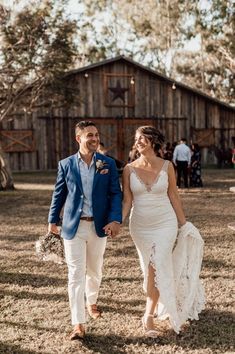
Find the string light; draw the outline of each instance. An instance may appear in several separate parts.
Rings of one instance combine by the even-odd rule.
[[[87,78],[91,75],[95,77],[99,77],[101,76],[101,72],[92,70],[92,73],[89,73],[89,74],[86,72],[83,74],[85,78]],[[149,84],[154,83],[158,83],[158,80],[159,78],[157,73],[155,74],[156,78],[149,78],[148,80]],[[131,85],[132,85],[136,84],[136,80],[134,76],[131,76],[130,81],[129,81]],[[177,88],[176,84],[174,81],[171,86],[172,90],[176,90]],[[166,81],[170,82],[168,83],[172,82],[172,79],[166,77]],[[125,73],[123,73],[123,78],[125,78]],[[78,73],[77,73],[78,75],[80,74]],[[161,73],[158,74],[161,75]],[[105,73],[108,74],[110,73]]]
[[[136,84],[135,83],[134,77],[131,77],[130,84],[132,85]]]

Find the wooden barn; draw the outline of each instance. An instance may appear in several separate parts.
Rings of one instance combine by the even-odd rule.
[[[154,125],[160,129],[166,137],[166,141],[173,142],[178,141],[181,137],[185,137],[190,145],[192,141],[201,145],[204,165],[216,163],[215,152],[219,148],[225,151],[228,147],[233,147],[235,132],[235,108],[229,105],[173,80],[123,56],[120,56],[68,72],[66,78],[77,93],[77,101],[69,107],[53,108],[43,107],[32,113],[17,114],[10,120],[3,121],[0,126],[0,140],[4,150],[8,156],[13,171],[40,170],[55,169],[59,160],[75,152],[77,148],[74,136],[74,125],[81,120],[88,119],[95,122],[101,133],[101,140],[107,149],[109,154],[123,161],[127,161],[129,151],[133,143],[135,129],[141,125]]]

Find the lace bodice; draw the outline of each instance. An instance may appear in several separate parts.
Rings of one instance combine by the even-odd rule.
[[[136,168],[130,165],[129,164],[130,174],[130,182],[132,191],[134,195],[138,194],[139,190],[139,193],[148,192],[157,193],[157,194],[161,193],[165,194],[167,193],[168,181],[168,169],[169,161],[164,161],[163,165],[156,177],[154,181],[150,184],[145,183],[139,175]],[[134,183],[133,183],[132,179],[134,174],[135,178],[139,181],[139,186]]]

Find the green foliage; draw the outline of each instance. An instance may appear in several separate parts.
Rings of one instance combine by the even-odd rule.
[[[109,50],[105,44],[106,51],[103,53],[107,56],[110,51],[114,55],[121,53],[156,69],[167,74],[171,74],[171,66],[169,66],[169,56],[174,56],[177,50],[182,47],[183,40],[185,39],[185,19],[191,15],[194,6],[183,1],[174,0],[170,2],[150,0],[143,2],[139,0],[133,0],[127,1],[123,0],[103,1],[94,1],[84,0],[84,13],[91,19],[97,19],[102,16],[103,21],[99,22],[100,33],[102,33],[100,39],[103,44],[109,43]],[[98,35],[98,31],[96,26],[96,38]]]
[[[157,70],[185,83],[220,99],[230,103],[234,102],[234,84],[233,80],[235,67],[234,57],[235,51],[234,29],[235,25],[234,6],[234,0],[216,0],[189,2],[176,0],[166,1],[144,0],[132,0],[128,1],[124,0],[83,0],[85,18],[83,25],[87,30],[86,36],[85,59],[92,62],[119,54],[123,54],[152,67]],[[185,44],[196,37],[201,49],[185,50]]]
[[[77,28],[76,22],[71,20],[64,15],[64,11],[65,1],[59,1],[45,0],[43,1],[32,1],[20,9],[12,8],[2,5],[0,11],[0,35],[1,41],[0,58],[2,65],[0,72],[0,106],[2,119],[13,111],[16,107],[28,105],[33,106],[37,103],[44,87],[52,87],[55,91],[62,76],[66,70],[70,68],[74,60],[76,53],[76,48],[74,42],[74,38]]]
[[[182,53],[179,53],[175,61],[175,72],[180,74],[188,84],[196,87],[209,94],[234,105],[235,99],[234,83],[235,59],[235,3],[231,0],[227,1],[223,0],[214,0],[207,3],[207,8],[203,8],[198,5],[195,9],[193,26],[194,36],[200,38],[201,47],[199,51]],[[187,69],[191,66],[191,70]]]

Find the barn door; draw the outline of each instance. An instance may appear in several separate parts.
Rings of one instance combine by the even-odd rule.
[[[111,119],[91,119],[96,125],[100,133],[100,139],[103,144],[108,151],[108,154],[118,159],[119,160],[127,162],[128,160],[129,152],[131,148],[134,143],[134,138],[135,132],[138,127],[142,125],[153,125],[154,121],[151,119],[129,119],[125,118],[119,119],[109,118]]]
[[[100,140],[104,145],[105,149],[107,149],[109,155],[115,158],[119,158],[118,149],[119,142],[118,139],[118,123],[115,119],[111,118],[109,119],[92,119],[92,120],[95,124],[96,125],[100,135]]]

